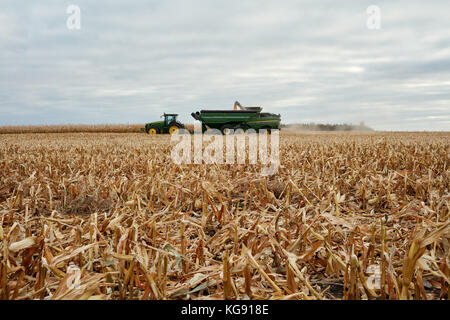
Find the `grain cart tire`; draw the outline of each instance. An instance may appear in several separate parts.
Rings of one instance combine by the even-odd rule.
[[[239,126],[234,129],[235,130],[234,133],[237,134],[246,134],[246,132],[247,130],[241,126]]]
[[[147,133],[151,135],[159,134],[159,129],[155,127],[151,127],[149,128]]]
[[[231,130],[234,130],[234,126],[230,124],[225,124],[221,126],[220,131],[221,131],[223,135],[227,135],[231,134]]]
[[[261,128],[261,129],[265,130],[263,129],[267,130],[267,134],[271,134],[271,127],[265,127]]]
[[[175,134],[179,132],[180,127],[179,125],[175,123],[176,124],[171,124],[168,129],[169,134]]]

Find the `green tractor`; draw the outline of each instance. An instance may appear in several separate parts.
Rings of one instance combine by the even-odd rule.
[[[179,129],[185,129],[184,125],[177,121],[178,114],[168,114],[164,113],[161,117],[164,117],[164,121],[159,121],[147,123],[144,128],[140,129],[148,134],[171,134],[178,133]]]

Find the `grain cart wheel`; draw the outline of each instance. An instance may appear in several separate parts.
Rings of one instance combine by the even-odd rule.
[[[177,134],[179,131],[179,126],[175,124],[171,125],[170,124],[169,130],[168,128],[169,134]]]
[[[246,134],[246,132],[247,130],[241,126],[239,126],[235,128],[234,131],[235,134]]]
[[[158,128],[152,127],[150,127],[148,131],[148,134],[154,135],[159,133],[159,132]]]
[[[267,134],[269,134],[270,136],[271,132],[271,127],[264,127],[260,129],[264,129],[267,130]]]
[[[234,129],[233,125],[229,124],[225,124],[220,128],[220,132],[221,131],[223,135],[229,135],[233,132],[230,130],[234,130]]]

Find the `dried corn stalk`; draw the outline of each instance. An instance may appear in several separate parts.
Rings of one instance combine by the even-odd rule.
[[[450,174],[448,133],[282,134],[280,142],[280,170],[275,176],[259,177],[260,165],[174,165],[170,159],[171,145],[167,136],[149,136],[136,133],[114,134],[133,129],[108,127],[104,133],[89,133],[103,128],[24,128],[23,132],[68,132],[57,134],[6,134],[0,141],[0,299],[394,299],[448,299],[450,249],[449,240]]]

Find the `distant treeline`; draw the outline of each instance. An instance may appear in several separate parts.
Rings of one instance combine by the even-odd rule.
[[[350,124],[324,124],[308,123],[306,124],[296,123],[294,124],[281,124],[281,128],[290,130],[299,131],[373,131],[373,129],[367,126],[363,122],[358,125]]]

